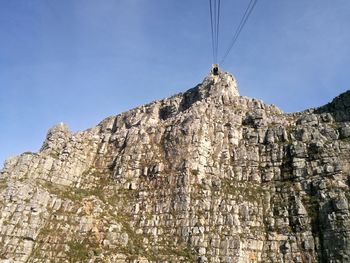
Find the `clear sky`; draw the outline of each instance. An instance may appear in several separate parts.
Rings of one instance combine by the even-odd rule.
[[[84,130],[95,125],[107,116],[114,115],[142,104],[186,90],[201,82],[209,71],[212,63],[209,7],[208,0],[1,0],[0,8],[0,166],[6,157],[28,151],[38,151],[49,128],[61,121],[68,124],[72,131]],[[258,98],[278,106],[286,112],[298,111],[324,104],[350,87],[350,0],[259,0],[237,43],[222,68],[234,74],[237,78],[241,95]],[[222,5],[219,47],[219,56],[224,52],[249,1],[245,0],[221,0]]]

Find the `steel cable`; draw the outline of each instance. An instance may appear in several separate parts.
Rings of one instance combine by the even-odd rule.
[[[216,63],[217,59],[217,53],[216,55],[217,45],[216,39],[217,31],[217,0],[214,0],[214,9],[213,7],[214,13],[214,63]]]
[[[213,62],[217,64],[218,54],[219,32],[220,16],[220,10],[221,0],[209,0],[210,12],[211,31],[212,37],[212,42]]]
[[[212,1],[210,0],[209,1],[210,13],[211,29],[212,45],[213,61],[215,61],[215,55],[214,34],[213,19],[212,5]]]
[[[220,63],[221,64],[224,62],[237,40],[247,21],[255,6],[257,2],[257,0],[250,0],[249,4],[239,24],[231,41],[231,43],[225,53]]]
[[[216,34],[216,59],[215,63],[217,63],[218,56],[219,40],[219,33],[220,17],[220,7],[221,3],[220,2],[222,1],[218,0],[217,16],[217,20],[216,29],[217,27]]]

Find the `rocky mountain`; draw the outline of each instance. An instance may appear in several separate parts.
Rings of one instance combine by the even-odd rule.
[[[145,105],[106,119],[95,127],[81,132],[71,133],[66,125],[60,124],[49,130],[47,137],[38,153],[26,153],[7,160],[0,175],[0,262],[182,262],[306,262],[350,262],[350,216],[349,206],[350,190],[350,92],[344,93],[325,106],[298,113],[286,114],[276,107],[255,99],[239,96],[235,79],[229,73],[219,72],[218,77],[210,74],[202,83],[184,93]]]

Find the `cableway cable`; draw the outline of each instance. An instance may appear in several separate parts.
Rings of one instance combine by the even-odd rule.
[[[209,0],[210,17],[211,25],[212,42],[213,62],[217,64],[218,52],[219,32],[220,14],[220,10],[221,0]]]
[[[214,4],[213,8],[214,12],[213,15],[214,13],[214,63],[216,63],[217,58],[216,54],[217,46],[216,38],[217,30],[216,24],[217,26],[217,10],[216,6],[217,0],[214,0]]]
[[[229,46],[224,55],[220,63],[221,64],[224,62],[238,38],[246,23],[256,4],[258,0],[250,0],[249,4],[237,28]]]
[[[209,0],[210,17],[211,26],[211,30],[212,44],[213,62],[214,60],[215,62],[215,53],[214,49],[215,51],[214,38],[214,32],[213,21],[212,6],[212,2],[213,1]]]
[[[221,3],[220,2],[222,1],[218,0],[217,17],[217,22],[216,26],[217,30],[216,31],[216,59],[215,63],[217,63],[218,55],[219,38],[219,33],[220,17],[220,7]]]

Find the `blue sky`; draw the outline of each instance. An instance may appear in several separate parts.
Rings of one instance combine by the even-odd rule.
[[[72,131],[84,130],[95,125],[107,116],[114,115],[142,104],[186,90],[201,82],[208,72],[212,63],[209,6],[207,0],[29,0],[2,0],[0,7],[0,164],[6,157],[28,151],[38,151],[49,128],[61,121],[68,124]],[[267,1],[259,0],[237,43],[222,68],[234,74],[238,81],[241,95],[258,98],[278,106],[286,112],[298,111],[324,104],[350,87],[350,0],[273,0]],[[224,52],[247,5],[249,0],[221,0],[222,5],[219,47],[219,56]]]

